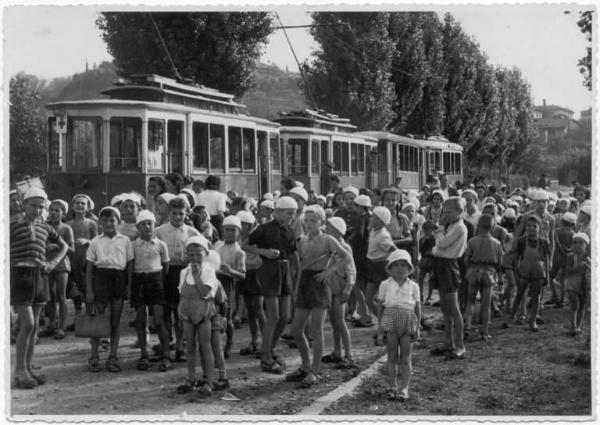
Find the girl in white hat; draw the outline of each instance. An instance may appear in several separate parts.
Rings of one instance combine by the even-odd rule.
[[[590,299],[590,287],[591,281],[590,277],[591,265],[591,261],[588,249],[590,240],[587,234],[579,232],[573,236],[573,252],[568,255],[566,267],[566,284],[571,311],[570,318],[570,328],[572,337],[582,333],[582,325],[587,304]]]

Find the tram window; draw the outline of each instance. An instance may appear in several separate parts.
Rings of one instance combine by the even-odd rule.
[[[443,172],[446,173],[451,173],[452,171],[452,167],[450,159],[450,153],[448,152],[443,152],[442,156],[443,158]]]
[[[197,122],[193,122],[192,132],[193,148],[193,167],[197,169],[208,169],[208,156],[209,134],[209,124]]]
[[[349,175],[349,152],[349,144],[347,143],[343,143],[342,146],[342,154],[341,167],[342,175]]]
[[[241,171],[242,167],[242,148],[241,144],[242,140],[241,135],[241,127],[229,127],[228,132],[229,161],[228,167],[230,170]]]
[[[163,155],[165,151],[165,140],[164,121],[160,120],[148,120],[148,139],[147,162],[147,166],[148,170],[159,171],[163,171]]]
[[[141,167],[139,157],[141,142],[141,119],[137,118],[128,118],[116,117],[110,119],[110,168],[121,170],[139,170]]]
[[[256,152],[255,147],[255,133],[253,129],[243,128],[242,133],[242,142],[243,172],[255,172],[255,156]]]
[[[287,153],[289,168],[289,175],[302,175],[306,174],[307,170],[307,146],[308,140],[304,139],[288,139]]]
[[[54,128],[56,124],[56,117],[48,118],[48,150],[49,154],[48,158],[49,162],[48,165],[50,170],[59,170],[62,165],[62,161],[60,143],[60,139],[59,135]]]
[[[277,133],[269,133],[269,139],[271,155],[272,165],[272,172],[278,171],[276,172],[281,172],[281,153],[280,148],[279,137]]]
[[[459,153],[455,153],[455,171],[458,175],[459,174],[462,172],[461,167],[461,154]]]
[[[320,174],[320,146],[318,141],[312,141],[311,144],[311,173],[314,174]]]
[[[365,146],[363,145],[358,145],[358,158],[357,163],[358,165],[357,170],[359,174],[364,173],[365,169]]]
[[[342,142],[338,141],[334,141],[333,144],[333,160],[335,167],[335,171],[341,171],[342,163]]]
[[[438,151],[436,152],[434,152],[434,158],[435,170],[437,171],[441,171],[440,156],[440,152]]]
[[[67,163],[70,169],[93,169],[101,167],[100,156],[102,140],[102,122],[101,118],[89,118],[68,118],[67,141]]]
[[[223,172],[224,170],[224,145],[225,127],[221,125],[210,124],[209,130],[210,134],[210,172],[218,171]]]
[[[415,147],[413,147],[413,161],[414,166],[413,171],[418,172],[419,170],[419,153],[417,148]]]
[[[358,146],[356,143],[352,143],[351,146],[351,153],[350,151],[351,159],[351,174],[353,175],[357,175],[358,173]]]

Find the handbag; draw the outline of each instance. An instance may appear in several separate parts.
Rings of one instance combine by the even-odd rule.
[[[75,316],[75,337],[96,338],[109,338],[111,329],[110,322],[109,314],[98,314],[90,315],[85,313]]]

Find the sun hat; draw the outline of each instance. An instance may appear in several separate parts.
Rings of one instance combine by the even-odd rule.
[[[360,206],[371,208],[372,206],[371,198],[369,196],[365,195],[357,195],[353,200],[354,203]]]
[[[591,217],[591,206],[589,205],[585,205],[580,208],[580,212],[582,212],[586,214]]]
[[[256,222],[256,218],[254,216],[251,212],[245,210],[241,210],[236,214],[237,218],[239,218],[241,223],[253,224]]]
[[[236,227],[241,230],[241,222],[240,218],[234,215],[230,215],[226,217],[225,217],[222,223],[223,228],[224,227],[228,226],[232,226]]]
[[[383,224],[387,226],[391,223],[391,214],[388,208],[380,206],[378,206],[373,209],[373,213]]]
[[[452,196],[454,197],[450,197],[443,202],[442,207],[445,208],[451,208],[455,209],[464,210],[465,208],[465,202],[464,198],[457,196]]]
[[[308,192],[302,187],[296,186],[289,191],[289,194],[294,194],[298,196],[305,202],[307,202],[309,197],[308,196]]]
[[[482,213],[486,208],[490,207],[493,208],[495,214],[496,212],[497,214],[498,209],[497,205],[494,203],[489,202],[484,204],[483,204],[481,209]]]
[[[590,239],[588,235],[586,233],[582,232],[579,232],[575,234],[572,239],[575,240],[575,239],[579,239],[585,241],[589,246],[590,240]]]
[[[503,216],[508,219],[514,219],[516,218],[516,214],[515,210],[511,207],[508,207],[504,212]]]
[[[317,215],[322,222],[324,222],[326,218],[326,214],[322,207],[318,205],[314,204],[307,207],[304,211],[305,215],[307,213],[313,213]]]
[[[99,215],[97,216],[101,217],[102,216],[104,211],[111,211],[117,218],[120,223],[121,219],[121,215],[119,210],[113,206],[105,206],[99,211]]]
[[[345,221],[340,217],[332,217],[328,219],[328,223],[332,225],[342,236],[346,234],[347,228]]]
[[[410,272],[414,271],[414,266],[413,266],[411,257],[409,253],[403,249],[396,249],[387,257],[385,269],[389,274],[389,269],[392,264],[399,261],[404,261],[408,264],[410,268]]]
[[[121,197],[121,201],[123,202],[127,201],[131,201],[139,205],[141,204],[141,200],[139,196],[137,194],[133,193],[124,193],[120,195]]]
[[[67,202],[61,199],[56,199],[51,201],[50,205],[57,203],[62,209],[64,214],[67,214],[69,209],[69,206]]]
[[[265,207],[273,210],[275,208],[274,201],[270,200],[264,200],[260,205],[261,207]]]
[[[23,201],[24,201],[31,198],[41,198],[47,201],[48,199],[46,192],[42,189],[37,187],[28,188],[23,197]]]
[[[289,196],[283,196],[278,199],[276,204],[275,207],[277,209],[293,209],[297,210],[298,208],[297,202],[291,197]]]
[[[154,214],[151,211],[147,210],[141,210],[136,217],[136,225],[144,221],[151,221],[155,223],[156,223],[156,218]]]
[[[264,194],[263,197],[264,200],[268,200],[273,201],[274,199],[273,194],[269,192],[268,192]]]
[[[322,201],[326,204],[327,203],[327,199],[326,197],[322,195],[318,195],[316,198],[317,200],[321,200]]]
[[[119,194],[112,197],[110,202],[110,206],[114,206],[118,204],[123,201],[123,194]]]
[[[198,236],[193,236],[189,238],[186,242],[185,247],[187,248],[192,245],[199,245],[207,250],[209,250],[209,243],[207,239],[202,235],[196,235]]]
[[[343,193],[350,192],[357,196],[359,195],[359,189],[353,186],[348,186],[343,189]]]
[[[577,215],[571,212],[567,212],[563,214],[562,219],[564,221],[568,223],[575,224],[577,220]]]

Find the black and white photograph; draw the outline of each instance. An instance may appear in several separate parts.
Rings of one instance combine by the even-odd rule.
[[[4,284],[3,323],[4,418],[13,421],[79,420],[264,421],[491,420],[586,421],[597,419],[597,265],[594,246],[597,172],[592,152],[596,121],[597,5],[590,3],[321,4],[66,4],[12,4],[2,6],[4,125]]]

